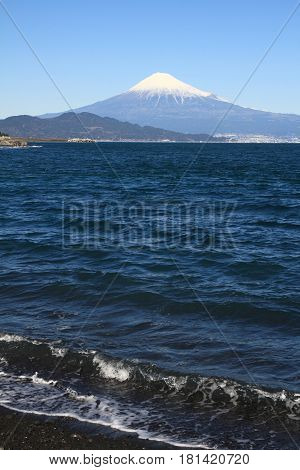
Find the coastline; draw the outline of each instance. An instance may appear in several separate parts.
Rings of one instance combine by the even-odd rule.
[[[27,140],[25,138],[13,137],[3,135],[2,136],[0,131],[0,133],[0,147],[26,147],[28,144]]]
[[[0,406],[0,450],[7,450],[97,450],[168,450],[177,449],[179,448],[162,442],[140,439],[134,434],[123,433],[103,426],[79,424],[74,418],[66,418],[50,417],[42,415],[39,416],[15,411]]]
[[[228,139],[221,140],[217,141],[210,140],[204,141],[192,141],[194,140],[186,141],[158,140],[144,140],[138,139],[134,140],[124,139],[115,140],[99,139],[93,139],[81,141],[80,140],[74,141],[70,141],[69,139],[55,138],[30,138],[26,139],[28,143],[34,143],[38,144],[47,143],[60,143],[81,144],[85,144],[89,143],[91,144],[112,143],[117,144],[115,143],[127,144],[125,143],[150,144],[203,144],[207,145],[230,144],[245,144],[249,145],[266,144],[270,145],[287,144],[300,144],[300,140],[283,140],[279,139],[275,140],[269,140],[265,139],[259,140],[249,138],[232,140]]]

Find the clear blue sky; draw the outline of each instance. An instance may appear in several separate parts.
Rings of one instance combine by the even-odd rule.
[[[229,99],[233,99],[298,2],[294,0],[82,0],[2,0],[10,13],[73,108],[92,103],[124,91],[148,75],[157,71],[170,73],[182,80],[202,89],[211,91]],[[0,36],[2,55],[0,98],[0,116],[23,114],[39,114],[67,109],[66,105],[1,7],[0,9]],[[242,105],[279,112],[291,112],[300,114],[300,8],[237,102]]]

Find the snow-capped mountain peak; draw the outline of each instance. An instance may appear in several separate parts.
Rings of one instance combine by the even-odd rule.
[[[209,92],[198,89],[179,80],[167,73],[154,73],[126,91],[101,101],[76,109],[75,112],[88,112],[99,116],[113,118],[125,122],[175,131],[189,133],[203,133],[214,134],[217,128],[218,134],[253,135],[300,137],[300,116],[275,114],[241,107]]]
[[[129,89],[129,92],[134,92],[149,98],[158,95],[158,96],[165,95],[172,95],[175,97],[179,97],[182,101],[186,98],[195,97],[207,98],[208,97],[213,98],[217,98],[210,92],[204,91],[187,84],[177,79],[173,76],[167,73],[162,73],[158,72],[151,75],[138,83],[134,86]]]

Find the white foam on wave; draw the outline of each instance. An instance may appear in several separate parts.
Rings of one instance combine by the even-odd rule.
[[[188,380],[188,376],[163,375],[157,372],[148,372],[144,373],[142,369],[138,369],[140,373],[146,381],[146,382],[153,383],[158,382],[162,382],[167,386],[170,391],[175,393],[179,392],[183,390],[187,384]]]
[[[46,385],[55,386],[57,383],[57,381],[51,380],[46,380],[38,376],[38,375],[37,371],[31,378],[33,382],[33,383],[41,385]]]
[[[26,340],[22,337],[17,335],[9,334],[0,334],[0,341],[8,342],[17,342],[24,341]]]
[[[63,348],[59,348],[51,345],[49,346],[51,351],[54,356],[59,357],[64,357],[67,352],[67,349]]]
[[[93,357],[93,362],[96,366],[101,376],[105,378],[112,379],[122,382],[126,381],[130,379],[130,368],[125,366],[122,361],[118,362],[114,362],[103,359],[97,355]]]
[[[51,351],[52,355],[56,356],[57,357],[64,357],[64,356],[67,352],[67,348],[58,347],[48,342],[44,341],[40,341],[30,338],[24,337],[20,335],[11,334],[7,333],[0,333],[0,341],[2,341],[8,343],[12,343],[25,342],[36,345],[44,345],[49,347]]]
[[[39,341],[35,340],[26,338],[19,335],[10,334],[6,333],[2,333],[1,335],[0,333],[0,341],[7,342],[7,343],[14,342],[28,342],[36,345],[43,344]]]
[[[18,380],[23,380],[30,381],[35,384],[40,385],[55,386],[57,383],[57,381],[49,379],[49,380],[44,379],[41,377],[39,377],[37,372],[36,372],[31,376],[24,375],[16,376],[10,376]]]
[[[89,402],[89,403],[96,402],[96,397],[93,395],[82,395],[77,393],[74,389],[68,388],[66,390],[67,393],[72,399],[80,401]]]

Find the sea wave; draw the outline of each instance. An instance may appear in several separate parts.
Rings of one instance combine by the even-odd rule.
[[[62,381],[67,377],[81,377],[83,383],[95,382],[115,387],[117,383],[124,388],[147,393],[149,397],[156,395],[174,397],[179,401],[201,405],[210,406],[217,405],[222,408],[234,407],[245,408],[250,407],[261,410],[275,407],[281,413],[285,413],[292,419],[300,419],[300,394],[292,391],[267,389],[254,384],[240,383],[227,377],[207,377],[196,374],[181,374],[161,369],[154,365],[123,360],[95,351],[70,350],[52,343],[4,333],[0,337],[0,351],[1,359],[0,366],[3,371],[10,370],[27,371],[27,375],[19,375],[24,379],[31,380],[35,383],[56,385],[57,381]],[[48,379],[42,378],[42,374],[47,374]]]

